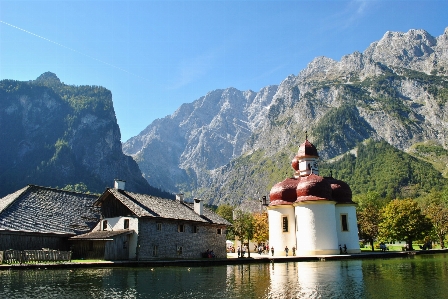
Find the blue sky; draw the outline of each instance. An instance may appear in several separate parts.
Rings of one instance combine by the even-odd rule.
[[[242,90],[258,91],[264,86],[278,84],[290,74],[298,74],[315,56],[324,56],[339,60],[344,55],[357,51],[363,52],[371,43],[380,39],[386,31],[406,32],[410,29],[424,29],[434,36],[440,36],[448,25],[448,1],[346,1],[338,0],[318,1],[231,1],[94,1],[6,1],[0,0],[0,79],[33,80],[46,71],[54,72],[64,83],[71,85],[101,85],[112,91],[114,106],[123,141],[135,136],[154,120],[171,114],[183,103],[190,103],[212,90],[233,87]]]

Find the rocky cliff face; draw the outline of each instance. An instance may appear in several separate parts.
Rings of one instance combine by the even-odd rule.
[[[447,149],[448,55],[448,27],[440,37],[433,37],[424,30],[411,30],[407,33],[387,32],[380,41],[374,42],[362,53],[356,52],[345,56],[338,61],[323,57],[316,58],[296,76],[290,75],[277,86],[265,87],[258,92],[237,90],[232,88],[214,91],[190,104],[184,104],[172,115],[153,122],[141,133],[124,144],[123,150],[137,161],[146,179],[153,185],[174,192],[180,191],[204,197],[209,202],[217,203],[223,200],[235,202],[227,197],[231,194],[242,199],[266,192],[273,184],[266,167],[255,173],[254,167],[241,167],[242,161],[246,159],[248,163],[257,163],[254,157],[263,163],[271,162],[270,167],[283,168],[279,159],[290,160],[307,132],[310,140],[317,146],[322,159],[329,159],[353,149],[357,143],[370,138],[384,140],[398,149],[407,151],[414,143],[431,140]]]
[[[0,173],[1,188],[0,197],[15,191],[29,184],[63,188],[67,185],[84,183],[90,191],[102,193],[107,186],[112,187],[115,178],[126,180],[128,189],[138,192],[148,192],[151,188],[142,175],[135,161],[131,157],[123,155],[120,139],[120,133],[112,103],[112,93],[104,88],[96,86],[71,86],[63,84],[53,73],[45,73],[35,80],[27,82],[8,80],[0,81]]]

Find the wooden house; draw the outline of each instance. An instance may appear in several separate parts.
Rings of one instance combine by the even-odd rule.
[[[114,188],[109,188],[99,197],[94,206],[99,207],[101,212],[101,221],[91,232],[71,238],[74,254],[78,256],[84,254],[86,258],[95,256],[110,260],[126,259],[137,260],[145,260],[165,258],[200,258],[206,251],[213,251],[215,257],[226,258],[226,228],[230,223],[209,209],[203,206],[202,201],[196,199],[193,204],[185,202],[182,195],[178,195],[176,200],[166,199],[144,194],[138,194],[124,190],[124,182],[117,180]]]
[[[45,248],[60,250],[70,250],[69,238],[89,231],[99,222],[99,216],[92,204],[98,199],[98,196],[55,189],[33,185],[29,185],[0,199],[0,251],[11,249],[20,250],[38,250]]]

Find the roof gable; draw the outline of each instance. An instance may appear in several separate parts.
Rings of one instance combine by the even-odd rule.
[[[29,185],[25,187],[0,199],[0,214],[4,210],[19,197],[23,193],[28,189],[31,187]]]

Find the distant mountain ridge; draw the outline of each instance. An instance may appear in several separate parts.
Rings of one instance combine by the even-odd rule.
[[[242,91],[232,88],[212,91],[192,103],[184,104],[172,115],[155,121],[139,134],[123,144],[124,153],[133,157],[138,164],[144,176],[151,185],[173,192],[184,192],[188,196],[202,197],[211,203],[238,202],[246,198],[255,198],[259,194],[266,194],[274,183],[291,173],[288,164],[308,131],[310,141],[316,145],[322,160],[330,159],[354,149],[358,143],[369,139],[385,141],[399,150],[408,151],[416,144],[431,141],[443,148],[447,148],[447,121],[446,108],[448,100],[448,27],[442,35],[434,37],[424,30],[411,30],[406,33],[386,32],[381,41],[373,42],[363,53],[357,52],[344,56],[339,62],[325,57],[317,57],[296,76],[290,75],[278,85],[267,86],[259,91]]]
[[[0,80],[0,173],[0,198],[30,184],[61,188],[82,183],[92,192],[101,193],[109,186],[113,186],[115,179],[127,180],[127,189],[135,192],[156,193],[160,191],[150,186],[143,177],[135,161],[130,157],[123,154],[119,129],[114,111],[111,92],[103,87],[95,86],[74,86],[63,84],[55,74],[48,72],[31,81],[25,82],[10,80]]]

